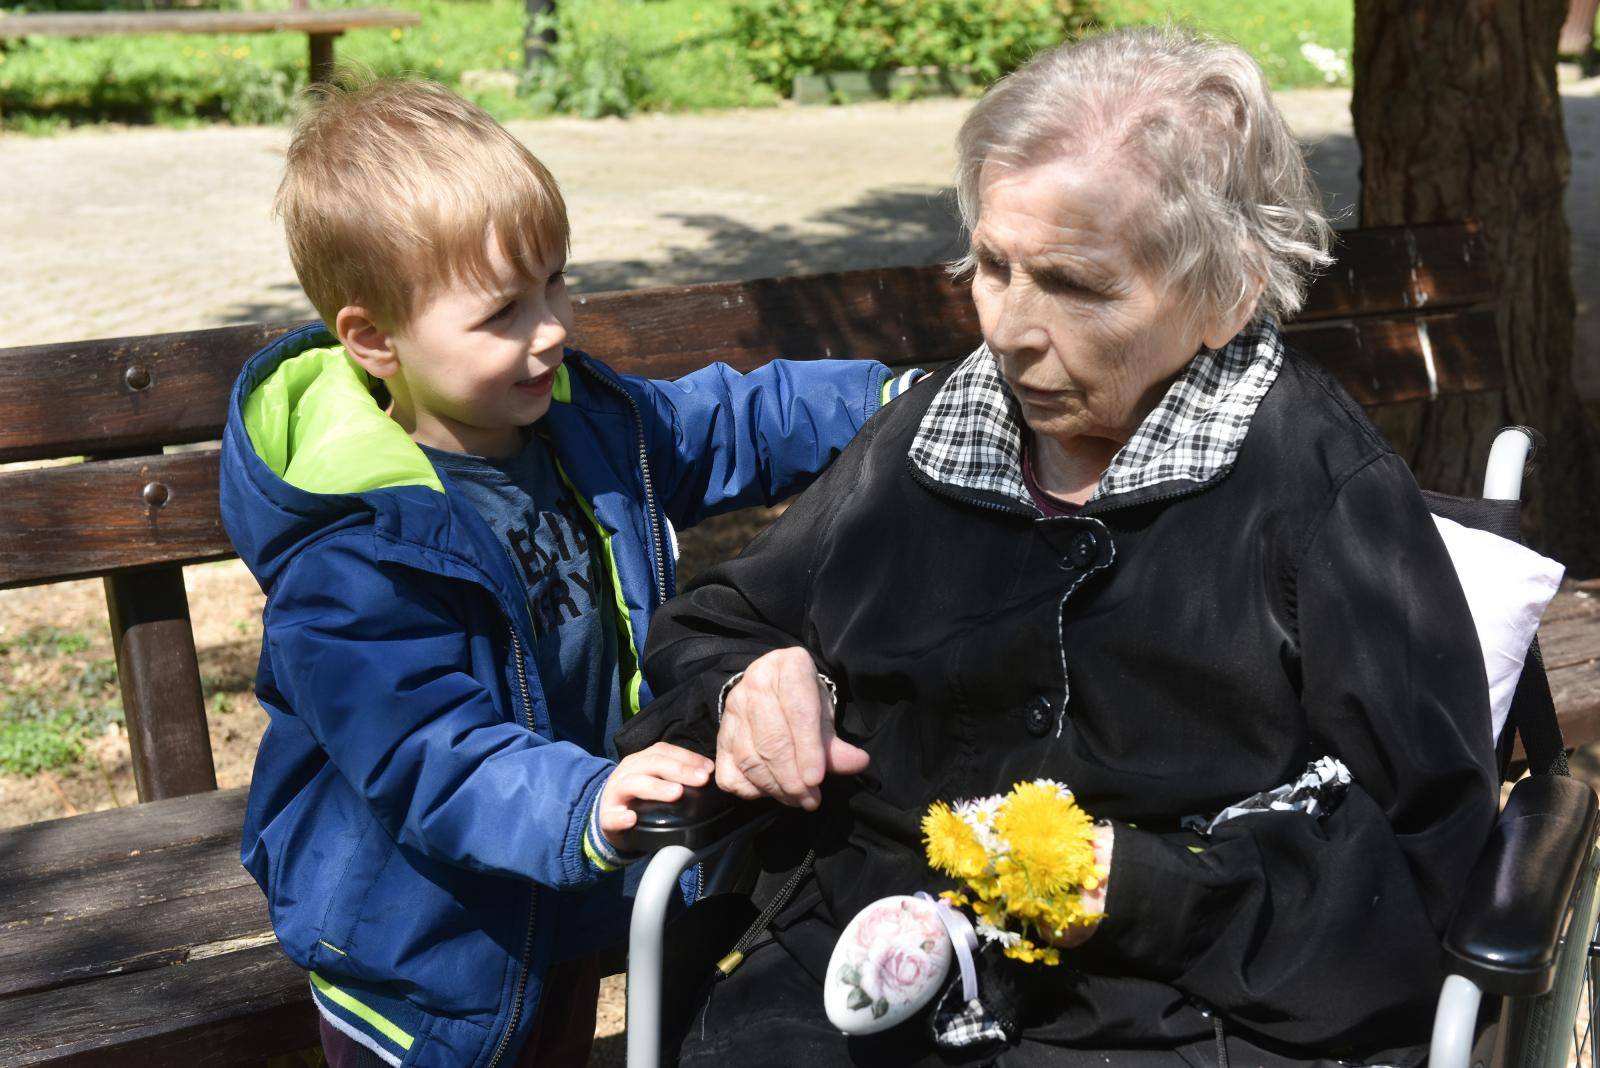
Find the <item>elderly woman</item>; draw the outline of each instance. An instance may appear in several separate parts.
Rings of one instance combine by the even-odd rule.
[[[960,132],[958,186],[983,347],[924,383],[872,421],[829,472],[739,558],[716,569],[659,615],[646,658],[660,700],[622,734],[625,749],[663,738],[716,754],[718,785],[743,797],[774,796],[796,810],[762,836],[756,904],[777,910],[737,971],[705,992],[683,1045],[682,1064],[1145,1063],[1418,1061],[1439,983],[1440,934],[1495,811],[1495,778],[1484,680],[1465,599],[1409,470],[1329,375],[1286,349],[1276,324],[1299,308],[1307,271],[1324,262],[1329,232],[1301,155],[1255,64],[1240,49],[1169,29],[1111,33],[1041,55],[978,102]],[[979,954],[981,1019],[953,1028],[930,1010],[877,1036],[846,1039],[826,1021],[820,984],[840,928],[875,898],[949,886],[925,863],[918,823],[931,802],[991,794],[1040,776],[1068,784],[1102,826],[1103,918],[1052,967]],[[1342,761],[1354,781],[1331,812],[1256,812],[1198,833],[1192,822],[1292,779],[1323,755]]]

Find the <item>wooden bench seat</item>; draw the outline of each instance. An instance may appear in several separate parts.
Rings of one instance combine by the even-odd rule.
[[[305,974],[283,956],[272,935],[263,896],[238,860],[246,791],[238,788],[0,830],[0,1035],[0,1065],[174,1065],[235,1064],[316,1045],[316,1027]]]
[[[304,32],[308,35],[310,80],[326,81],[334,66],[334,40],[346,30],[365,28],[397,28],[417,25],[420,21],[418,13],[383,9],[347,8],[315,11],[297,8],[278,11],[125,11],[73,13],[31,13],[0,15],[0,40],[40,36],[87,37],[165,34],[245,34],[271,32]]]
[[[53,460],[56,465],[0,470],[0,589],[103,575],[139,797],[150,804],[0,831],[0,1064],[229,1064],[315,1043],[315,1021],[304,978],[272,943],[262,897],[237,861],[244,795],[216,788],[181,568],[233,555],[218,516],[217,451],[230,388],[245,358],[291,325],[251,325],[188,333],[0,349],[0,464]],[[863,357],[903,366],[957,358],[979,342],[977,324],[968,293],[936,266],[601,294],[577,299],[574,343],[627,372],[670,378],[719,359],[747,369],[774,357]],[[1481,236],[1469,224],[1353,231],[1341,235],[1338,264],[1314,285],[1305,311],[1288,329],[1293,343],[1328,366],[1359,401],[1371,405],[1502,388],[1502,363]],[[1574,586],[1551,607],[1541,634],[1556,704],[1570,744],[1600,739],[1600,595]]]

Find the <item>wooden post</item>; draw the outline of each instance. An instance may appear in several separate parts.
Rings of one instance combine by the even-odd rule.
[[[107,575],[104,582],[137,790],[141,802],[217,789],[196,653],[181,567]]]
[[[334,67],[334,40],[341,32],[308,34],[309,44],[309,82],[314,83],[331,81]]]
[[[523,46],[523,66],[525,72],[531,72],[547,60],[550,52],[557,39],[554,25],[555,9],[555,0],[525,0],[525,22]],[[547,22],[541,29],[540,22]]]

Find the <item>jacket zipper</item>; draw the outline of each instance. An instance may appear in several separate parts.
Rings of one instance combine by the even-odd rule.
[[[914,480],[937,493],[964,504],[1027,519],[1039,518],[1036,513],[1028,511],[1019,504],[1011,506],[960,492],[952,485],[935,480],[922,471],[915,463],[910,463],[908,457],[908,465]]]
[[[634,398],[621,385],[588,367],[580,360],[575,362],[591,378],[622,397],[633,415],[637,454],[646,503],[646,516],[650,534],[652,554],[655,566],[657,607],[664,605],[668,598],[667,585],[667,558],[657,520],[657,509],[648,459],[642,415]],[[704,892],[704,876],[702,864],[697,862],[693,867],[695,884],[694,901],[700,901]],[[643,671],[640,663],[638,670]]]
[[[494,1068],[500,1061],[516,1028],[522,1008],[531,960],[538,901],[538,887],[530,882],[529,891],[529,903],[522,954],[509,1020],[487,1068]],[[531,714],[531,695],[528,685],[521,641],[513,626],[510,631],[510,639],[522,705],[525,729],[533,730]]]
[[[627,404],[633,416],[637,453],[646,501],[646,514],[656,575],[655,590],[657,608],[668,600],[667,585],[667,567],[661,534],[657,518],[657,509],[650,472],[642,416],[634,399],[623,387],[577,361],[578,365],[594,380],[601,383],[609,390],[620,395]]]

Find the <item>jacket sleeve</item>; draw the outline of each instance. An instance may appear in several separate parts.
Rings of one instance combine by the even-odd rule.
[[[820,660],[820,644],[806,620],[814,558],[828,540],[828,528],[857,484],[874,431],[871,427],[855,440],[819,480],[737,557],[707,570],[688,591],[664,605],[653,619],[644,655],[644,669],[656,698],[615,736],[619,753],[635,752],[657,741],[667,741],[710,756],[715,756],[718,696],[727,679],[770,650],[798,646],[808,647],[823,672],[829,667]]]
[[[524,877],[562,890],[588,886],[602,874],[584,855],[583,840],[591,806],[614,765],[569,742],[550,741],[507,719],[471,668],[504,656],[470,639],[463,625],[473,589],[412,581],[411,569],[374,562],[353,536],[335,536],[306,550],[280,579],[266,615],[266,639],[281,689],[294,715],[301,719],[341,774],[396,840],[437,860],[485,872]]]
[[[642,409],[649,433],[650,461],[668,518],[678,527],[689,527],[709,516],[747,506],[775,503],[804,489],[839,454],[883,403],[905,389],[920,371],[898,377],[882,364],[865,360],[777,361],[743,375],[725,364],[712,365],[673,381],[630,379],[629,384],[644,393]]]
[[[1278,1041],[1333,1051],[1415,1041],[1424,1034],[1440,984],[1441,936],[1494,817],[1497,797],[1486,688],[1476,637],[1455,572],[1408,471],[1388,452],[1348,477],[1300,553],[1289,608],[1298,646],[1285,651],[1286,668],[1300,675],[1304,711],[1317,755],[1331,754],[1347,764],[1354,782],[1340,808],[1322,818],[1283,812],[1248,815],[1222,824],[1208,840],[1117,826],[1105,921],[1084,950],[1111,968],[1141,973],[1170,983],[1220,1012],[1222,1019]]]

